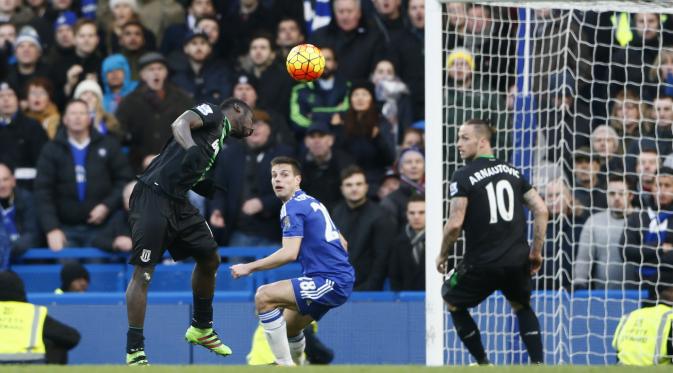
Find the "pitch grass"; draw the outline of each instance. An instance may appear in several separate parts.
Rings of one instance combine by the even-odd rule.
[[[532,366],[456,367],[395,366],[385,365],[374,366],[370,365],[340,365],[319,367],[308,366],[293,368],[286,368],[274,366],[251,367],[247,366],[228,366],[198,365],[183,366],[171,365],[158,365],[146,367],[138,367],[91,365],[76,365],[60,367],[56,366],[6,366],[0,365],[0,372],[15,373],[67,372],[82,373],[126,373],[130,372],[151,373],[192,373],[226,373],[289,372],[346,373],[393,373],[422,372],[481,373],[530,373],[534,372],[551,373],[628,373],[643,370],[650,372],[672,372],[670,367],[658,367],[642,368],[615,366],[546,366],[542,367]]]

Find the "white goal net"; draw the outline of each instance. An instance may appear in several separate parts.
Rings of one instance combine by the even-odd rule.
[[[454,170],[462,164],[455,145],[458,126],[471,118],[487,119],[497,131],[494,143],[497,156],[519,167],[544,198],[551,212],[542,270],[534,279],[533,306],[541,323],[546,364],[614,364],[617,356],[610,343],[620,316],[657,299],[662,272],[673,268],[673,175],[673,130],[673,1],[453,2],[426,0],[426,47],[427,197],[429,201],[427,213],[427,364],[469,364],[473,361],[455,333],[440,294],[442,279],[435,269],[434,260],[439,249],[448,205],[448,184]],[[495,294],[470,312],[481,329],[482,340],[490,360],[496,364],[528,363],[528,356],[518,333],[516,318],[501,294]],[[460,243],[453,261],[460,260]]]

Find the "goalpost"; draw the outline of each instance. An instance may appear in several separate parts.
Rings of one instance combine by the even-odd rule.
[[[621,316],[639,307],[656,281],[647,283],[637,279],[640,263],[612,256],[605,260],[593,250],[588,256],[578,254],[583,229],[597,231],[614,229],[616,225],[596,226],[586,217],[605,211],[606,178],[617,171],[639,188],[648,178],[647,171],[636,167],[638,154],[652,142],[662,164],[672,148],[665,144],[673,142],[669,118],[658,112],[662,97],[673,96],[673,32],[673,1],[483,1],[455,3],[444,0],[425,0],[426,139],[426,307],[426,365],[466,365],[473,361],[456,335],[440,293],[443,277],[434,269],[448,210],[448,184],[454,170],[462,164],[455,147],[457,127],[471,117],[487,119],[498,129],[494,143],[497,156],[517,166],[550,204],[560,208],[551,213],[542,273],[535,277],[532,305],[541,323],[546,364],[615,364],[615,354],[610,341]],[[529,358],[519,336],[516,320],[503,296],[497,293],[470,311],[481,330],[483,344],[493,364],[526,364]],[[601,162],[596,185],[588,187],[580,182],[578,168],[580,157]],[[592,130],[604,124],[617,129],[617,150],[610,154],[611,131],[605,129],[591,141]],[[582,251],[593,245],[608,251],[593,235],[584,236]],[[656,23],[647,23],[634,15],[647,12],[656,14]],[[590,268],[587,282],[576,278],[582,266]],[[668,79],[660,67],[666,63],[672,67]],[[458,243],[454,263],[460,259],[462,242]],[[596,274],[602,267],[611,268],[612,274]],[[598,144],[608,138],[608,147]],[[636,30],[641,20],[642,35]],[[636,201],[647,206],[638,195]],[[662,262],[659,267],[673,266]]]

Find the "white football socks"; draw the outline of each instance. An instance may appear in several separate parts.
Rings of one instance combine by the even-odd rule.
[[[306,342],[303,331],[295,337],[288,337],[290,351],[293,362],[297,365],[304,365],[304,353]]]
[[[272,352],[273,352],[276,359],[276,363],[280,365],[293,366],[294,364],[290,350],[289,343],[287,336],[286,322],[282,316],[282,312],[278,309],[273,310],[257,315],[265,332],[265,335]]]

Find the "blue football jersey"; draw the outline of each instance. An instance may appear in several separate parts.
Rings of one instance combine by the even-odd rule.
[[[352,283],[354,279],[354,271],[348,260],[348,254],[341,244],[339,231],[333,222],[326,208],[316,199],[306,194],[302,190],[298,190],[291,199],[284,204],[281,210],[281,224],[283,237],[302,237],[298,261],[302,264],[303,276],[323,276],[345,284]]]

